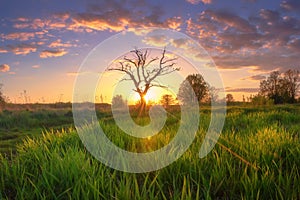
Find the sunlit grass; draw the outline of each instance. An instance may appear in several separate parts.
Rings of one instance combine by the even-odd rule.
[[[165,168],[154,172],[139,174],[133,174],[117,171],[107,167],[92,157],[85,148],[74,130],[68,130],[45,132],[43,136],[34,139],[28,138],[18,146],[17,156],[10,160],[8,156],[0,156],[0,198],[15,199],[298,199],[300,192],[300,144],[299,140],[300,126],[299,106],[284,106],[270,109],[256,108],[229,108],[224,130],[214,149],[203,160],[198,157],[199,150],[206,132],[210,118],[208,110],[202,110],[200,123],[196,139],[185,154],[181,158]],[[174,117],[169,116],[166,127],[157,135],[150,138],[136,139],[121,132],[110,117],[99,120],[107,135],[116,145],[133,152],[142,152],[154,150],[160,148],[168,143],[176,133],[178,126],[178,113],[174,111]]]
[[[5,110],[0,113],[0,152],[10,154],[11,151],[15,152],[15,148],[16,144],[20,142],[24,137],[28,136],[33,137],[40,136],[42,131],[47,130],[59,130],[63,127],[70,127],[73,121],[72,116],[72,111],[67,109],[57,110],[28,110],[24,109],[22,110]]]

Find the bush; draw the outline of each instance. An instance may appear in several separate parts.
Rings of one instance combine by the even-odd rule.
[[[271,99],[268,99],[267,97],[257,94],[259,95],[254,96],[251,100],[252,104],[257,106],[258,105],[273,105],[274,103],[275,102]]]

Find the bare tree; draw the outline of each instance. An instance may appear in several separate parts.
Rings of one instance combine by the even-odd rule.
[[[133,55],[130,59],[125,55],[122,60],[118,62],[118,64],[108,68],[109,71],[119,71],[125,73],[129,77],[122,79],[122,81],[132,81],[134,85],[134,91],[138,93],[140,97],[140,109],[139,116],[144,111],[146,106],[146,102],[145,97],[150,88],[157,87],[165,88],[167,87],[155,82],[156,78],[162,76],[181,70],[179,67],[175,67],[177,58],[176,57],[172,58],[168,58],[166,55],[166,49],[164,48],[160,57],[149,58],[150,56],[149,50],[142,50],[137,48],[129,52]]]

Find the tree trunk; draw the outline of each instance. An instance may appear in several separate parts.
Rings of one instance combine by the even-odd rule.
[[[140,99],[139,112],[138,117],[140,117],[144,115],[146,110],[146,101],[144,97],[144,94],[142,93],[138,94],[140,95]]]
[[[138,89],[139,94],[140,98],[140,109],[139,114],[138,116],[140,117],[144,115],[146,111],[146,102],[145,97],[147,93],[150,88],[150,86],[148,82],[145,86],[145,87],[144,91],[142,91]]]

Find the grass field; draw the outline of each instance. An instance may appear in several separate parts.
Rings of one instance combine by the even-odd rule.
[[[21,141],[23,137],[30,136],[32,137],[41,135],[41,132],[52,129],[60,129],[64,127],[70,127],[73,122],[72,117],[72,113],[70,109],[53,110],[47,109],[49,110],[27,110],[5,110],[2,112],[0,112],[0,152],[5,153],[9,153],[12,149],[13,153],[16,149],[16,144]]]
[[[72,125],[72,115],[69,110],[8,111],[0,113],[0,128],[0,199],[300,199],[300,105],[286,105],[270,107],[243,107],[233,106],[228,108],[224,129],[214,149],[203,160],[198,157],[199,150],[210,120],[210,112],[207,108],[201,110],[199,129],[195,140],[185,154],[179,159],[170,165],[160,170],[148,173],[134,174],[117,171],[107,167],[91,156],[89,152],[85,149]],[[167,144],[176,133],[180,117],[180,113],[174,109],[168,117],[166,125],[159,134],[148,139],[135,139],[121,132],[115,124],[109,112],[98,112],[99,122],[107,135],[116,145],[133,152],[143,152],[158,149]],[[138,122],[143,123],[146,119],[142,119]],[[11,148],[13,153],[8,153]]]

